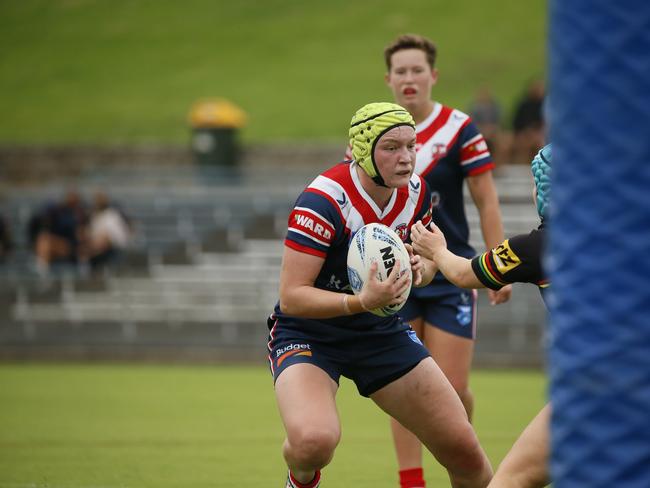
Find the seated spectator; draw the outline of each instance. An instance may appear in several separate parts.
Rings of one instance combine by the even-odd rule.
[[[36,256],[36,266],[39,274],[47,274],[52,263],[58,262],[63,263],[77,264],[86,260],[85,242],[87,222],[87,214],[80,196],[76,191],[70,190],[65,195],[62,201],[48,204],[30,219],[28,231],[30,240]]]
[[[0,263],[5,262],[13,247],[13,242],[10,229],[9,224],[4,216],[0,215]]]
[[[475,99],[469,104],[468,113],[484,137],[494,161],[498,165],[504,162],[505,150],[508,144],[507,137],[502,130],[502,112],[500,104],[493,96],[488,86],[482,86],[477,93]]]
[[[97,192],[94,197],[94,206],[90,217],[89,234],[89,262],[92,269],[97,270],[114,262],[129,244],[132,237],[132,231],[130,219],[118,207],[111,203],[109,197],[103,192]]]
[[[513,118],[513,139],[511,161],[515,163],[528,164],[533,158],[545,143],[545,125],[543,111],[543,107],[545,92],[544,82],[540,79],[536,79],[529,83],[525,93],[516,106]]]

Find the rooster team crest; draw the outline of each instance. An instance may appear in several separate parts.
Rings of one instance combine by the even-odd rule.
[[[399,237],[402,241],[406,241],[408,236],[408,229],[407,224],[401,224],[395,228],[395,232]]]
[[[434,160],[437,160],[443,157],[447,154],[447,146],[443,143],[435,143],[432,148],[432,156]]]

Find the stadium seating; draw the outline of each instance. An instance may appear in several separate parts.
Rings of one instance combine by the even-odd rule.
[[[33,270],[24,230],[30,214],[47,198],[61,194],[64,186],[11,191],[2,206],[12,225],[17,248],[10,262],[0,265],[2,280],[0,287],[0,357],[19,357],[44,354],[89,357],[170,357],[222,359],[263,359],[266,334],[266,319],[276,300],[286,218],[294,199],[315,172],[313,168],[287,174],[280,168],[239,174],[236,178],[211,178],[183,167],[175,173],[168,169],[161,175],[154,170],[122,173],[116,170],[78,182],[78,186],[86,196],[100,183],[135,221],[136,237],[132,247],[113,270],[96,277],[72,268],[58,269],[48,281],[38,277]],[[535,287],[520,286],[507,306],[491,307],[482,299],[476,361],[491,364],[539,364],[543,309]],[[530,175],[520,167],[506,167],[497,172],[497,184],[501,198],[506,235],[530,231],[538,223],[531,197]],[[473,205],[467,205],[473,242],[477,249],[482,249],[477,215]]]

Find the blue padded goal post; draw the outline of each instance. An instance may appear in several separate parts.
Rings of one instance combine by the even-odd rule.
[[[650,0],[549,0],[549,111],[550,139],[553,143],[553,177],[549,251],[546,262],[551,280],[549,369],[551,378],[552,424],[551,471],[555,488],[650,488]]]

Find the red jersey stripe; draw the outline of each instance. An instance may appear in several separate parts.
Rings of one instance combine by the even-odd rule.
[[[461,126],[456,133],[451,139],[448,143],[446,147],[447,151],[455,144],[464,128],[471,123],[471,119],[467,118]],[[425,170],[421,172],[421,176],[424,177],[436,166],[437,160],[431,162],[431,163]],[[451,109],[449,109],[451,114]]]
[[[300,244],[287,238],[284,242],[285,246],[302,253],[313,255],[318,257],[325,258],[327,254],[326,252],[322,251],[306,246]]]
[[[386,216],[381,219],[381,223],[390,227],[394,219],[400,214],[404,207],[409,197],[409,191],[408,186],[401,188],[397,189],[397,193],[394,205],[390,212]]]
[[[491,170],[495,168],[495,164],[491,162],[473,169],[468,172],[468,176],[474,176]]]
[[[416,143],[421,144],[426,143],[438,130],[446,124],[452,114],[453,110],[452,108],[446,106],[442,106],[441,111],[432,123],[423,131],[417,134],[416,139]]]

